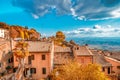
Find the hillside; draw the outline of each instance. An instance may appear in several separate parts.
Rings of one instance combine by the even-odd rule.
[[[9,36],[10,34],[11,38],[15,39],[16,38],[22,38],[28,40],[38,40],[40,37],[40,33],[39,33],[34,29],[28,29],[28,27],[25,27],[17,25],[9,25],[5,23],[1,22],[0,23],[0,28],[6,29],[6,30],[10,31],[10,32]]]

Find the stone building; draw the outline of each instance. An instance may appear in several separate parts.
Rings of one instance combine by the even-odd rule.
[[[52,71],[53,67],[53,63],[54,51],[54,47],[53,42],[48,42],[32,41],[28,41],[29,47],[30,56],[27,57],[26,61],[25,65],[26,63],[26,68],[24,74],[26,78],[31,78],[36,80],[44,78],[47,78],[51,71]],[[14,68],[15,70],[18,66],[18,63],[16,58],[14,55]]]
[[[73,59],[74,57],[73,56],[72,49],[70,47],[66,47],[58,46],[56,45],[54,48],[54,67],[67,63],[68,61]]]
[[[8,40],[9,38],[9,31],[6,29],[0,28],[0,39],[3,39]]]
[[[118,78],[115,80],[120,80],[120,61],[117,60],[113,58],[105,56],[105,59],[112,64],[112,70],[111,74],[115,76],[116,77]]]
[[[112,71],[112,64],[106,60],[104,56],[100,54],[98,54],[98,53],[94,51],[92,52],[94,56],[94,63],[101,65],[103,73],[104,72],[106,73],[104,74],[110,75]]]
[[[1,28],[0,29],[0,38],[4,38],[5,36],[5,30]]]
[[[91,63],[93,64],[96,63],[102,66],[102,71],[106,73],[105,74],[110,76],[115,72],[114,74],[118,76],[119,76],[120,71],[119,70],[120,62],[118,60],[116,61],[112,59],[111,59],[107,56],[105,56],[101,53],[104,51],[99,51],[91,50],[87,47],[89,46],[72,45],[74,46],[61,46],[53,45],[55,44],[51,41],[27,41],[29,45],[29,48],[30,56],[27,57],[26,62],[26,68],[24,72],[25,77],[39,80],[37,79],[47,78],[52,70],[52,69],[65,64],[69,61],[71,60],[75,60],[79,63],[85,65]],[[18,63],[16,58],[14,55],[14,65],[13,65],[15,70],[16,69],[18,65]],[[116,77],[114,79],[112,76],[113,80],[117,80]]]
[[[89,50],[87,46],[77,46],[79,45],[73,47],[73,53],[75,57],[75,59],[76,59],[78,63],[82,64],[86,64],[93,63],[93,55],[91,51]]]
[[[102,67],[102,71],[106,73],[112,80],[120,80],[120,56],[119,52],[113,52],[98,50],[91,50],[94,55],[94,63],[100,64]]]

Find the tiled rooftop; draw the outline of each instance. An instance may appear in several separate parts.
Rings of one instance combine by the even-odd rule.
[[[69,47],[67,47],[55,46],[55,50],[54,48],[55,52],[72,52],[71,48]]]
[[[104,52],[104,55],[115,59],[119,61],[120,61],[120,52]]]
[[[52,43],[53,42],[47,42],[33,41],[28,41],[29,46],[28,50],[30,51],[28,52],[50,52],[51,51]]]
[[[101,65],[105,67],[106,66],[113,66],[107,61],[106,61],[105,57],[102,55],[96,52],[92,52],[94,56],[94,62]]]
[[[85,56],[89,55],[93,55],[91,51],[85,46],[78,46],[75,48],[75,52],[77,56],[83,56],[81,55]]]

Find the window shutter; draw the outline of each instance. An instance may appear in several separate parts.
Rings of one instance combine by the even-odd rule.
[[[32,74],[36,73],[36,68],[31,68],[30,71],[31,75]]]
[[[42,58],[43,61],[44,59],[45,61],[46,57],[43,53]]]
[[[34,60],[34,55],[31,55],[31,59]]]
[[[42,68],[42,73],[45,74],[46,74],[46,68]]]

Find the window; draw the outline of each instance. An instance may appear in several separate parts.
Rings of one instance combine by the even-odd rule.
[[[11,63],[11,61],[12,60],[8,59],[8,63]]]
[[[1,62],[0,64],[0,68],[2,66]]]
[[[42,68],[42,74],[46,74],[46,68]]]
[[[35,74],[36,72],[36,68],[31,68],[30,71],[31,74]]]
[[[110,74],[110,67],[108,67],[108,74]]]
[[[29,72],[30,69],[29,68],[25,68],[24,73],[24,77],[28,77],[28,74],[30,78],[31,74]]]
[[[28,56],[28,64],[31,64],[32,63],[31,58],[31,56]]]
[[[11,62],[13,62],[13,57],[11,57]]]
[[[32,56],[28,56],[28,64],[32,64],[32,60],[34,60],[34,55],[30,55]]]
[[[43,56],[42,54],[42,60],[45,60],[46,59],[44,54]]]
[[[13,67],[13,72],[16,72],[18,68],[19,67],[15,67],[14,69]]]
[[[103,67],[102,69],[103,73],[105,71],[105,67]]]
[[[8,58],[8,63],[12,63],[13,61],[13,57],[9,59]]]
[[[77,47],[77,50],[79,50],[79,47]]]
[[[31,60],[34,60],[34,55],[31,55]]]
[[[117,66],[117,69],[120,69],[120,66]]]

